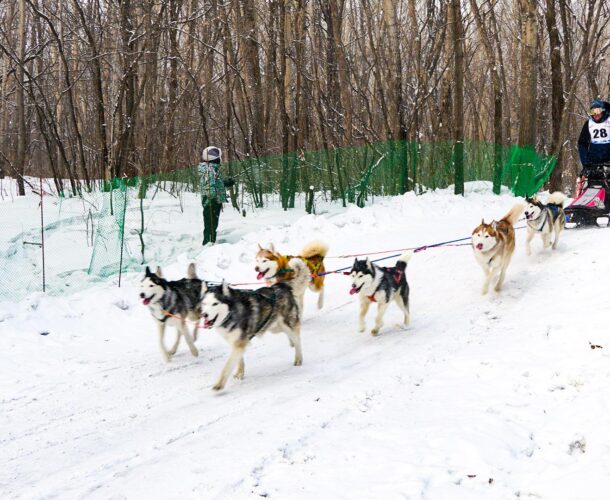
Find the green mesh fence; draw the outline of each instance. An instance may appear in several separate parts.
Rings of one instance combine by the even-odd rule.
[[[171,241],[159,245],[161,239],[179,240],[183,248],[201,249],[202,215],[197,168],[188,169],[101,183],[98,190],[70,198],[45,197],[46,284],[48,292],[55,293],[82,288],[83,284],[131,270],[140,271],[143,262],[163,263],[174,257]],[[378,196],[396,195],[409,191],[420,193],[438,188],[446,188],[454,183],[456,162],[454,145],[448,142],[426,143],[389,141],[361,146],[245,159],[223,163],[222,170],[224,177],[233,177],[238,183],[232,190],[232,203],[238,207],[262,207],[271,199],[279,200],[284,209],[294,207],[297,197],[306,193],[306,211],[315,211],[316,200],[321,199],[364,206]],[[530,195],[538,191],[548,179],[555,165],[556,158],[537,154],[533,149],[479,142],[464,142],[463,147],[464,181],[491,181],[497,193],[501,185],[508,186],[518,196]],[[14,202],[24,206],[19,220],[11,220],[4,235],[0,235],[0,299],[17,299],[27,293],[42,290],[42,269],[40,255],[40,214],[35,204],[21,198]]]

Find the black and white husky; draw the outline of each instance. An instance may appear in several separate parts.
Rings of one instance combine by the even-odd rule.
[[[527,205],[524,214],[527,220],[527,228],[526,251],[527,255],[531,255],[531,248],[530,243],[536,234],[540,234],[543,242],[543,248],[548,248],[551,244],[551,237],[553,237],[552,250],[556,249],[561,231],[565,228],[565,216],[563,205],[566,198],[564,194],[560,192],[554,192],[547,199],[546,204],[539,201],[535,196],[532,198],[526,198]]]
[[[350,294],[359,294],[361,305],[359,319],[359,331],[365,331],[365,316],[372,302],[376,302],[378,306],[375,325],[371,332],[373,336],[377,336],[383,323],[383,317],[390,302],[394,300],[404,313],[404,326],[408,325],[410,320],[409,305],[409,288],[405,274],[407,263],[414,252],[409,251],[399,257],[394,267],[380,267],[368,259],[362,260],[355,259],[350,275],[352,282]]]
[[[171,357],[176,353],[180,338],[183,336],[193,356],[198,356],[198,352],[185,321],[190,320],[197,322],[200,318],[200,298],[202,282],[196,275],[195,266],[192,262],[187,269],[187,277],[176,281],[168,281],[163,278],[159,267],[155,274],[146,266],[145,276],[141,282],[140,289],[140,297],[151,313],[158,327],[160,347],[166,361],[170,361]],[[166,326],[172,326],[176,328],[177,334],[175,342],[171,349],[167,350],[164,343],[164,335]],[[196,341],[197,335],[197,326],[196,323],[192,333]]]
[[[301,318],[299,300],[309,282],[309,270],[302,260],[294,258],[288,262],[289,268],[295,273],[292,279],[276,283],[271,286],[252,290],[235,289],[225,284],[207,287],[203,284],[201,306],[204,328],[215,328],[231,346],[231,353],[222,370],[219,379],[212,389],[219,390],[223,388],[236,365],[235,378],[243,379],[245,366],[243,358],[245,350],[251,339],[268,331],[275,333],[285,332],[295,351],[294,366],[302,365],[302,353],[300,336]]]

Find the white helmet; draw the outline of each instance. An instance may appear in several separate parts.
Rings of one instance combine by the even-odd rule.
[[[220,148],[213,146],[209,146],[203,150],[202,155],[202,161],[207,162],[219,161],[222,157],[222,153]]]

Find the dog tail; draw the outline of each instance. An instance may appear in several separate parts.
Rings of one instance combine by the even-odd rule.
[[[562,192],[558,191],[551,193],[546,202],[548,204],[560,206],[562,206],[566,198],[566,197]]]
[[[301,256],[305,258],[320,257],[324,258],[328,251],[328,245],[320,241],[314,240],[305,245],[301,251]]]
[[[408,262],[414,253],[413,249],[408,251],[403,253],[397,260],[396,267],[404,271],[406,269],[407,265]]]
[[[291,286],[291,287],[296,295],[298,295],[304,291],[308,284],[310,280],[310,274],[309,269],[305,263],[299,258],[292,258],[288,263],[289,268],[294,272],[293,278],[285,282]]]
[[[516,223],[523,211],[524,211],[525,207],[523,203],[516,203],[511,209],[502,219],[503,220],[509,222],[512,226]]]
[[[187,269],[187,278],[190,279],[197,279],[198,277],[197,278],[195,263],[191,262],[193,263],[190,263]]]

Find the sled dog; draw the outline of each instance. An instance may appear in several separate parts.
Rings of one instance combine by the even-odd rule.
[[[372,302],[376,302],[378,306],[374,328],[370,331],[372,335],[377,336],[383,324],[383,317],[390,302],[395,301],[404,314],[404,326],[408,325],[410,320],[409,305],[409,288],[405,274],[407,263],[414,252],[409,251],[399,257],[394,267],[381,267],[367,259],[361,260],[355,259],[350,274],[352,282],[350,294],[359,294],[360,300],[359,331],[365,331],[365,317]]]
[[[494,289],[498,292],[501,290],[505,277],[506,270],[510,262],[515,246],[515,235],[513,225],[518,219],[524,208],[522,203],[518,203],[499,221],[494,221],[490,224],[486,224],[483,219],[480,225],[475,228],[472,234],[472,246],[476,260],[482,268],[485,275],[482,294],[486,294],[493,277],[498,276]]]
[[[171,357],[176,353],[181,336],[183,336],[193,356],[199,355],[186,323],[187,319],[195,321],[200,320],[200,298],[202,282],[196,275],[195,266],[192,262],[187,268],[187,277],[176,281],[167,281],[162,276],[161,269],[157,268],[156,273],[151,272],[147,265],[145,275],[140,285],[140,297],[151,313],[158,327],[160,348],[166,361],[170,361]],[[164,336],[165,330],[168,325],[176,328],[177,334],[175,342],[171,349],[167,350],[164,343]],[[197,335],[197,325],[194,326],[193,335],[196,341]]]
[[[235,378],[243,379],[245,366],[243,358],[245,350],[251,339],[268,331],[275,333],[284,331],[295,351],[294,366],[302,365],[302,354],[300,337],[301,311],[296,298],[303,293],[309,280],[309,272],[307,266],[299,259],[294,258],[287,263],[293,273],[293,278],[275,283],[271,286],[253,290],[242,290],[232,288],[226,284],[211,286],[203,285],[201,305],[204,328],[215,328],[231,346],[231,353],[222,370],[219,378],[213,389],[222,390],[236,365]]]
[[[561,231],[565,228],[565,216],[563,205],[566,198],[564,194],[558,191],[551,194],[545,203],[540,202],[535,195],[533,198],[526,198],[527,204],[524,213],[527,220],[527,228],[526,251],[527,255],[531,255],[531,248],[530,243],[536,234],[540,234],[543,242],[543,248],[548,248],[551,244],[551,237],[553,237],[552,250],[556,249]]]
[[[299,256],[283,255],[276,251],[273,244],[270,244],[269,248],[264,248],[258,245],[259,248],[255,258],[256,263],[255,270],[257,273],[257,279],[264,279],[279,282],[292,279],[293,275],[288,265],[288,261],[294,258],[299,258],[307,265],[309,272],[313,277],[309,284],[309,289],[319,294],[317,304],[319,310],[323,307],[324,295],[324,277],[323,273],[325,273],[324,260],[328,250],[328,246],[324,243],[319,241],[312,241],[303,248]],[[298,297],[301,310],[303,310],[303,295]]]

